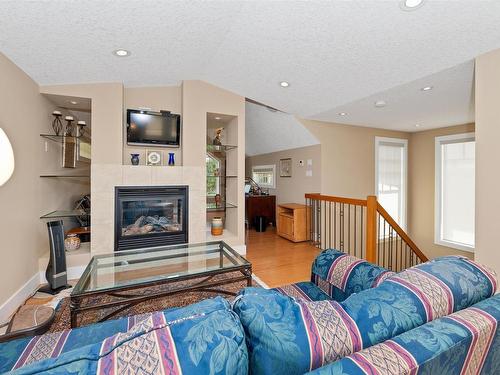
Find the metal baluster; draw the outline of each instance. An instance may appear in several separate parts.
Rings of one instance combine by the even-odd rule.
[[[345,249],[344,242],[345,244],[345,231],[344,233],[345,227],[345,208],[344,203],[341,203],[341,216],[342,220],[340,221],[341,227],[340,235],[341,237],[340,241],[341,250],[344,251]]]
[[[357,255],[357,221],[357,207],[359,206],[354,205],[354,252],[355,256],[362,257]]]
[[[361,231],[360,236],[361,242],[361,257],[359,258],[364,258],[363,249],[363,211],[365,210],[363,206],[359,206],[361,209]]]
[[[348,253],[350,254],[354,254],[352,253],[351,244],[351,238],[350,234],[351,230],[351,216],[350,212],[351,210],[351,206],[352,205],[348,204],[348,217],[347,221],[348,229]]]

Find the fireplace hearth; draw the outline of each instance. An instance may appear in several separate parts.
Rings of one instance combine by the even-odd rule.
[[[188,186],[167,186],[155,187],[115,187],[115,251],[187,243],[188,239]]]

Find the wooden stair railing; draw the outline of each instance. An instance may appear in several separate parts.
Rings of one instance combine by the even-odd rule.
[[[306,202],[308,209],[308,228],[310,241],[317,247],[322,249],[333,248],[382,266],[395,271],[399,271],[429,260],[405,232],[380,204],[375,196],[368,196],[366,200],[322,195],[318,194],[305,194]]]

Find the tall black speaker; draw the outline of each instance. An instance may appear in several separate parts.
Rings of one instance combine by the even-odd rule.
[[[66,258],[64,244],[65,233],[64,235],[63,220],[53,221],[47,223],[50,248],[49,261],[45,275],[48,283],[49,284],[40,288],[38,291],[52,294],[56,294],[61,290],[70,287],[67,283],[67,277]]]

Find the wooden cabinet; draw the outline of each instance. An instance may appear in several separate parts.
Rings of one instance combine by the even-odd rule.
[[[271,224],[276,225],[276,196],[272,195],[263,196],[257,195],[247,195],[246,198],[246,216],[249,228],[253,227],[254,221],[255,216],[263,216],[267,218],[268,223],[273,223]]]
[[[307,225],[307,206],[302,204],[290,203],[278,205],[277,218],[277,234],[293,242],[300,242],[308,240]]]

